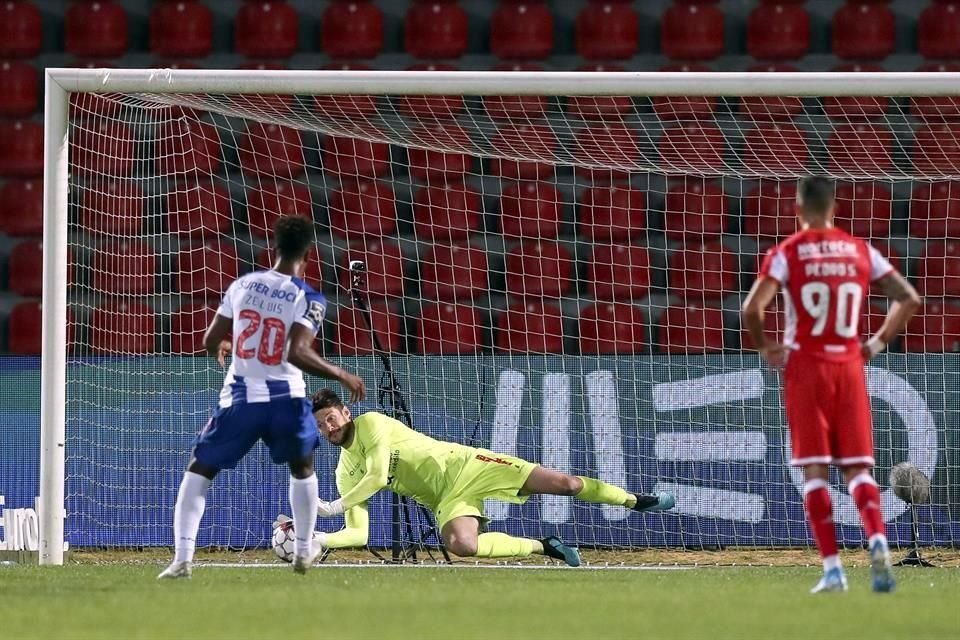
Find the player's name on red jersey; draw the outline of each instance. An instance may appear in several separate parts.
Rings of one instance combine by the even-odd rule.
[[[804,261],[812,259],[831,258],[842,258],[857,257],[860,253],[858,243],[853,241],[840,239],[841,240],[822,240],[802,242],[797,244],[797,257],[800,261]]]

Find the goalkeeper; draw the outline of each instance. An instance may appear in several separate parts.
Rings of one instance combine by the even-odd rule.
[[[672,508],[675,500],[671,494],[647,495],[635,494],[595,479],[564,474],[515,457],[434,439],[410,429],[400,422],[378,412],[368,412],[353,418],[338,396],[330,389],[322,389],[312,396],[312,407],[321,435],[329,442],[342,448],[335,478],[341,497],[331,502],[321,500],[318,511],[321,518],[345,514],[345,528],[332,534],[318,534],[315,540],[328,548],[362,547],[367,544],[369,523],[367,500],[384,488],[415,500],[434,511],[445,547],[456,556],[494,558],[541,554],[561,560],[574,567],[580,564],[579,552],[553,536],[540,540],[515,537],[499,532],[481,533],[483,500],[490,499],[522,504],[532,494],[571,495],[586,502],[622,506],[638,511],[659,511]]]

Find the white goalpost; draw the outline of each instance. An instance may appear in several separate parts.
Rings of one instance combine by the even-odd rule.
[[[838,179],[838,224],[870,240],[917,284],[927,303],[901,340],[868,367],[883,504],[894,545],[911,543],[907,505],[892,495],[885,476],[895,463],[910,460],[933,480],[931,503],[920,508],[922,544],[955,546],[960,538],[960,429],[960,73],[679,73],[46,69],[40,464],[40,564],[62,565],[64,548],[135,548],[170,545],[173,501],[192,438],[212,410],[224,374],[198,345],[225,286],[239,274],[270,265],[269,230],[280,215],[303,215],[314,220],[318,247],[306,279],[329,298],[328,320],[316,348],[366,379],[374,410],[381,371],[368,330],[349,297],[349,261],[366,262],[373,327],[392,361],[417,428],[432,435],[523,457],[641,491],[672,490],[679,502],[670,513],[630,514],[618,508],[591,509],[561,497],[488,507],[492,528],[525,535],[557,534],[580,546],[604,549],[810,546],[796,472],[791,469],[778,380],[749,349],[736,314],[764,250],[792,231],[795,179],[812,173]],[[270,521],[285,505],[284,477],[258,449],[237,471],[216,480],[199,544],[240,549],[268,545]],[[843,545],[862,544],[854,505],[837,486],[832,488]],[[390,546],[389,504],[373,504],[371,546]],[[335,452],[321,448],[317,459],[323,497],[332,498]],[[871,299],[862,331],[878,327],[885,307]]]

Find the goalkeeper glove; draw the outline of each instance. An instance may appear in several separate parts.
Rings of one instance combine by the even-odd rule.
[[[341,499],[338,499],[331,502],[320,500],[318,504],[317,512],[319,517],[331,517],[343,514],[345,510]]]

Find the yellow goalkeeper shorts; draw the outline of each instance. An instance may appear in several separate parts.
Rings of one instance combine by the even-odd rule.
[[[474,454],[465,464],[450,490],[446,492],[434,510],[438,526],[441,530],[446,523],[457,517],[470,516],[485,520],[483,505],[485,499],[492,499],[517,504],[523,504],[529,497],[518,495],[530,474],[538,465],[517,457],[496,453],[483,449],[477,449]]]

